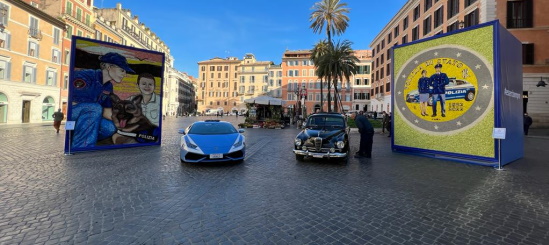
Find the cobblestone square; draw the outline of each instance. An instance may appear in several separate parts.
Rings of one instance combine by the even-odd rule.
[[[241,164],[182,164],[179,160],[179,136],[176,129],[185,127],[195,120],[207,117],[167,118],[163,123],[162,146],[79,153],[68,157],[63,154],[64,134],[57,135],[51,125],[0,125],[1,149],[0,168],[0,244],[549,244],[549,154],[547,149],[548,137],[525,137],[525,158],[505,166],[506,171],[497,171],[491,168],[392,152],[390,148],[390,138],[378,133],[374,137],[373,159],[350,159],[347,164],[314,160],[297,163],[291,150],[294,137],[299,131],[293,127],[282,129],[246,129],[247,159]],[[352,153],[358,148],[358,133],[351,132]],[[244,118],[222,117],[236,124]]]

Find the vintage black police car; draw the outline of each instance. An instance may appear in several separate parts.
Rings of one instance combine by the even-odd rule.
[[[348,158],[349,150],[349,129],[347,125],[346,117],[338,113],[318,113],[309,116],[306,121],[304,128],[296,137],[294,141],[294,151],[296,158],[296,160],[301,161],[306,157],[319,158],[338,159],[344,161]]]

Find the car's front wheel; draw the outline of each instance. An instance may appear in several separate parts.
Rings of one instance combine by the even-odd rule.
[[[297,155],[296,153],[295,157],[297,161],[304,161],[304,156],[302,155]]]
[[[465,99],[467,101],[472,101],[474,99],[475,93],[473,91],[469,91],[466,96]]]

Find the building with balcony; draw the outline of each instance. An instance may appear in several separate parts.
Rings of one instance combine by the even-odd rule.
[[[196,97],[195,89],[194,78],[185,73],[182,73],[183,77],[178,83],[179,87],[179,91],[178,96],[179,104],[178,115],[182,116],[187,115],[193,114],[196,110],[195,95]]]
[[[371,50],[355,50],[355,55],[359,60],[357,73],[353,75],[352,80],[351,86],[353,95],[352,99],[352,103],[351,110],[356,111],[372,111],[371,100],[370,96],[371,82],[371,75],[372,55]]]
[[[262,95],[267,95],[269,91],[269,67],[274,63],[270,61],[257,61],[253,54],[247,53],[238,67],[237,73],[239,81],[238,86],[238,90],[239,104],[242,105],[245,99],[253,98]]]
[[[222,58],[216,57],[209,60],[198,62],[198,71],[199,77],[197,80],[196,99],[198,113],[204,113],[210,109],[217,109],[222,110],[225,112],[231,112],[234,110],[238,110],[242,103],[239,97],[239,78],[238,67],[240,66],[242,61],[235,57]],[[247,92],[245,90],[241,92]]]
[[[66,110],[68,98],[68,87],[71,43],[71,39],[73,35],[90,38],[93,38],[95,34],[94,24],[95,20],[93,12],[93,0],[80,1],[76,0],[24,0],[26,1],[50,15],[65,22],[64,30],[65,30],[63,37],[62,36],[63,47],[60,51],[61,67],[61,71],[60,75],[63,81],[62,83],[61,90],[62,110],[66,115]]]
[[[1,0],[0,5],[0,123],[29,123],[53,121],[52,114],[63,105],[60,95],[60,91],[62,83],[62,63],[61,54],[64,49],[63,34],[65,23],[59,19],[50,15],[38,8],[38,3],[31,4],[17,0]]]
[[[268,91],[267,95],[276,98],[282,98],[282,78],[283,76],[282,69],[281,65],[279,65],[271,64],[268,68],[269,73],[268,74],[269,83],[268,86]]]
[[[123,37],[120,30],[116,28],[116,24],[103,18],[102,16],[97,16],[95,19],[94,26],[95,32],[94,39],[102,41],[120,44],[122,43]],[[93,14],[97,15],[97,13]]]
[[[286,107],[293,110],[299,114],[303,112],[310,114],[319,110],[328,111],[328,106],[327,101],[328,97],[327,82],[323,81],[322,93],[324,98],[321,105],[321,82],[315,74],[315,67],[311,59],[311,50],[298,50],[292,51],[286,50],[283,55],[282,60],[282,99],[286,101]],[[342,109],[346,111],[351,110],[352,100],[351,82],[343,81],[345,82],[338,82],[338,100],[342,103],[334,104],[334,97],[336,96],[335,89],[331,85],[331,90],[332,112],[337,105],[340,112]],[[303,96],[305,98],[304,109],[300,101]]]

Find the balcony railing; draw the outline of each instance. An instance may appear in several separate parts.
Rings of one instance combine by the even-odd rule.
[[[29,36],[38,40],[41,40],[42,39],[42,35],[40,30],[36,28],[31,28],[28,30],[28,34]]]

